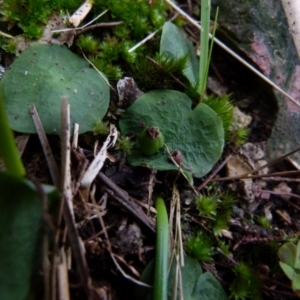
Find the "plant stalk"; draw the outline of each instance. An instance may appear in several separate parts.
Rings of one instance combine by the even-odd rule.
[[[207,78],[207,74],[209,62],[209,37],[210,15],[210,0],[201,0],[201,19],[200,42],[200,59],[199,74],[200,102],[202,102],[203,101],[206,89]]]
[[[2,158],[7,171],[15,175],[20,177],[24,177],[26,173],[25,169],[21,160],[14,140],[14,136],[12,130],[10,129],[8,119],[6,115],[5,107],[3,99],[2,84],[0,87],[0,133],[1,137],[0,144],[0,155]]]
[[[166,207],[164,201],[161,197],[156,198],[157,222],[157,226],[156,233],[157,231],[156,242],[155,270],[154,279],[154,285],[153,300],[166,300],[167,298],[168,267],[169,242],[169,236],[168,217]]]

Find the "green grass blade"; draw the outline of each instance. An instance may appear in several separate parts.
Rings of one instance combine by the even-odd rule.
[[[219,7],[217,7],[215,18],[213,29],[212,35],[210,43],[208,59],[207,67],[205,75],[205,87],[206,85],[206,84],[208,76],[209,67],[211,59],[211,58],[213,47],[215,36],[216,31],[217,27],[217,23],[219,10]]]
[[[199,81],[200,79],[199,86],[201,98],[200,101],[203,99],[206,88],[207,76],[207,71],[209,63],[208,59],[209,57],[209,37],[210,15],[210,0],[201,0],[201,20],[200,43],[200,56],[199,77]]]
[[[157,219],[157,229],[156,246],[155,269],[154,283],[153,300],[167,300],[168,266],[169,240],[168,217],[166,207],[164,201],[161,197],[158,197],[156,201]]]

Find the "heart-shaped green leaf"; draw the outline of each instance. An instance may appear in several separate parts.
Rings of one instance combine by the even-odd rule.
[[[295,268],[296,257],[297,249],[296,245],[290,242],[286,242],[279,248],[278,253],[279,258],[282,262],[286,264],[292,268]]]
[[[182,151],[183,159],[182,167],[184,171],[189,171],[196,177],[201,177],[207,174],[220,157],[223,149],[224,141],[224,132],[222,123],[220,119],[213,110],[204,104],[199,104],[191,111],[191,100],[184,94],[176,91],[168,90],[157,90],[145,94],[135,101],[122,116],[120,122],[120,128],[123,134],[127,134],[131,132],[139,133],[143,129],[140,125],[142,121],[147,127],[153,125],[158,127],[164,136],[166,144],[171,151],[176,150]],[[171,161],[165,149],[152,156],[146,156],[139,150],[137,144],[137,147],[128,158],[129,163],[136,166],[144,164],[158,170],[174,170],[178,168]]]
[[[227,295],[221,285],[215,277],[209,272],[203,273],[198,261],[188,256],[184,256],[184,260],[185,264],[181,271],[183,294],[185,300],[194,300],[198,299],[213,300],[217,299],[220,300],[224,300],[228,299]],[[168,281],[168,295],[167,299],[174,299],[174,291],[176,285],[178,288],[178,281],[177,284],[175,279],[176,275],[176,265],[174,260],[169,272]],[[153,283],[154,269],[154,260],[147,265],[142,275],[141,281],[150,285],[154,284]],[[143,287],[141,286],[137,286],[135,291],[136,299],[143,299],[148,300],[152,299],[152,289]],[[178,290],[176,299],[180,298]]]
[[[36,133],[29,111],[31,106],[35,105],[43,124],[46,133],[60,133],[60,104],[62,96],[67,96],[69,100],[71,108],[71,118],[72,126],[75,122],[80,124],[80,134],[93,129],[95,121],[100,119],[105,115],[108,108],[109,100],[109,87],[103,78],[93,69],[91,69],[86,61],[70,51],[65,47],[58,45],[51,45],[33,44],[15,60],[11,67],[5,74],[3,78],[3,94],[10,125],[15,131],[30,133]]]
[[[202,270],[200,264],[194,259],[186,255],[184,257],[184,266],[181,270],[182,284],[184,298],[185,300],[189,300],[193,299],[192,296],[194,289],[195,291],[196,284],[199,278],[202,274]],[[176,285],[176,265],[175,260],[173,260],[172,265],[170,269],[168,280],[168,299],[174,299],[173,295],[174,293],[174,288]],[[176,298],[179,299],[179,296]],[[177,293],[178,295],[178,290]]]
[[[293,280],[295,272],[294,268],[290,267],[289,265],[284,263],[280,261],[279,260],[279,264],[281,268],[287,277],[291,280]]]
[[[193,85],[198,82],[199,72],[198,67],[199,69],[199,62],[194,48],[191,42],[177,26],[170,22],[165,22],[163,28],[162,35],[160,43],[160,52],[163,56],[167,57],[178,58],[185,56],[187,56],[187,65],[184,71],[185,75]]]
[[[30,288],[33,273],[37,272],[37,268],[42,260],[42,251],[43,247],[42,240],[43,230],[45,225],[44,221],[43,204],[39,194],[31,182],[7,173],[0,172],[0,184],[1,188],[0,199],[0,239],[1,243],[0,250],[0,288],[2,300],[21,299],[25,299]],[[48,196],[50,206],[59,206],[60,194],[52,187],[48,186],[42,189]]]
[[[300,270],[300,240],[299,240],[296,247],[296,251],[295,264],[295,269],[296,269]]]
[[[200,275],[192,295],[190,298],[192,300],[200,299],[203,300],[212,300],[216,299],[221,300],[227,300],[228,298],[225,292],[220,283],[211,273],[207,272],[201,275]]]
[[[294,276],[292,280],[292,288],[298,295],[299,297],[300,293],[300,274],[296,272],[295,271]]]

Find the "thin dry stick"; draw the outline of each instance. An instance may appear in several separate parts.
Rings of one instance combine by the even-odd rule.
[[[70,300],[69,284],[68,275],[68,269],[66,257],[65,250],[61,248],[60,251],[60,262],[57,267],[58,290],[58,295],[59,299],[66,300]]]
[[[79,128],[79,124],[77,123],[75,123],[74,126],[73,138],[72,143],[72,149],[77,149],[78,145]]]
[[[62,130],[61,135],[62,144],[61,159],[62,163],[61,168],[62,175],[61,179],[60,188],[62,192],[63,197],[62,197],[56,225],[59,227],[62,219],[65,200],[70,208],[73,217],[74,219],[73,211],[71,185],[70,162],[70,113],[68,101],[66,97],[63,97],[61,101],[61,126]],[[57,255],[59,244],[60,230],[56,229],[54,240],[54,244],[53,267],[54,263],[55,255]],[[52,280],[55,280],[53,284],[55,283],[56,279],[55,279],[58,274],[58,270],[57,272],[52,274]],[[58,257],[56,261],[61,261]],[[57,264],[57,269],[59,268]]]
[[[131,198],[126,191],[123,190],[119,187],[101,172],[99,172],[98,177],[102,182],[106,188],[107,193],[114,199],[118,201],[122,206],[128,210],[138,219],[148,227],[151,231],[155,232],[155,224],[144,212]]]
[[[289,31],[291,32],[294,42],[298,54],[299,60],[300,58],[300,9],[299,0],[281,0],[289,26]]]
[[[214,36],[214,42],[222,48],[228,53],[248,68],[275,89],[281,93],[285,96],[295,104],[300,107],[300,103],[297,102],[293,97],[288,94],[277,85],[250,64],[229,48],[222,42]],[[172,7],[183,17],[189,22],[200,30],[202,30],[202,28],[200,24],[188,15],[175,4],[170,0],[164,0]],[[209,34],[209,37],[212,38],[212,34]]]
[[[227,162],[231,159],[232,155],[231,153],[230,155],[228,155],[222,163],[212,172],[210,176],[208,176],[208,178],[198,187],[196,189],[198,192],[204,188],[210,181],[212,181],[214,176],[216,176],[216,175],[219,171],[219,170],[223,168]]]
[[[293,197],[299,199],[300,199],[300,196],[296,194],[292,193],[276,192],[268,190],[260,190],[261,193],[265,193],[263,192],[274,195],[283,196]],[[300,211],[300,207],[290,201],[286,199],[284,198],[286,197],[281,197],[281,199],[287,202],[297,210]]]
[[[178,283],[178,275],[177,275],[179,272],[179,265],[180,267],[178,255],[175,255],[176,265],[176,269],[174,274],[175,278],[174,277],[173,291],[172,300],[176,300],[177,299]]]
[[[59,170],[55,161],[54,156],[51,149],[44,130],[40,119],[37,111],[34,105],[33,105],[30,110],[31,115],[38,135],[48,164],[52,180],[55,186],[59,189],[60,189],[60,177]]]
[[[116,92],[114,88],[112,87],[107,79],[103,73],[97,69],[97,67],[88,59],[84,53],[83,51],[82,53],[84,57],[89,63],[97,72],[102,78],[110,88]]]
[[[224,181],[237,179],[252,178],[267,178],[267,180],[279,181],[294,182],[300,182],[300,179],[298,178],[291,178],[281,177],[284,175],[296,175],[300,174],[300,171],[296,170],[298,171],[290,171],[278,172],[269,174],[255,175],[250,175],[242,177],[241,176],[237,176],[220,178],[211,179],[210,181],[212,182],[219,181]],[[237,177],[239,178],[234,178]]]
[[[74,28],[67,28],[55,30],[51,30],[52,33],[57,33],[71,31],[81,30],[85,28],[89,25],[91,24],[106,13],[109,10],[105,10],[105,11],[101,13],[96,17],[92,20],[86,24],[80,27]]]
[[[184,267],[184,254],[182,238],[181,220],[181,216],[180,197],[179,192],[177,188],[177,186],[175,186],[173,190],[174,195],[176,202],[176,222],[177,234],[178,234],[176,242],[177,242],[178,246],[178,250],[179,254],[180,262],[181,267]]]
[[[91,281],[85,256],[85,252],[83,244],[78,234],[74,218],[73,208],[72,201],[71,178],[70,173],[70,115],[69,104],[65,96],[62,100],[61,116],[62,138],[63,145],[62,148],[62,161],[65,166],[62,166],[62,170],[63,176],[62,180],[63,194],[62,204],[63,212],[63,217],[68,231],[68,235],[73,255],[76,262],[78,273],[80,279],[84,289],[88,297],[90,296],[91,292]]]
[[[106,27],[118,26],[123,24],[125,22],[121,21],[118,21],[114,22],[104,22],[96,24],[86,27],[85,27],[82,29],[76,32],[76,36],[77,35],[81,34],[87,31],[93,30],[97,28]]]
[[[171,246],[172,249],[175,249],[174,240],[175,240],[173,231],[174,231],[173,227],[174,221],[173,223],[175,212],[176,204],[176,200],[174,196],[174,192],[172,192],[172,198],[170,202],[169,217],[169,226]],[[175,237],[176,235],[176,226],[175,228]],[[173,191],[174,189],[175,182],[173,185]]]
[[[147,210],[147,215],[149,216],[151,208],[152,208],[150,204],[151,202],[153,192],[153,188],[155,184],[156,176],[155,178],[156,172],[156,170],[152,170],[150,176],[150,178],[148,184],[148,193]]]
[[[287,157],[299,151],[300,149],[300,147],[299,147],[294,150],[280,157],[275,159],[264,165],[248,173],[245,173],[237,176],[227,177],[216,179],[212,181],[219,181],[232,180],[244,178],[261,170],[277,163]]]
[[[6,38],[13,39],[15,39],[15,37],[8,34],[2,31],[0,31],[0,36],[2,36]]]
[[[128,50],[129,53],[132,52],[144,44],[149,40],[154,37],[156,33],[160,30],[162,29],[159,29],[155,31],[150,34],[145,38],[141,41]]]
[[[89,271],[85,255],[85,251],[83,243],[78,233],[75,222],[73,218],[73,214],[70,210],[70,208],[66,201],[64,201],[64,208],[63,215],[66,226],[68,230],[68,235],[73,255],[75,260],[79,278],[84,289],[88,297],[91,293],[91,280],[89,275]]]
[[[174,287],[173,292],[172,299],[177,299],[177,295],[178,287],[179,286],[180,295],[182,295],[182,283],[181,268],[184,267],[184,255],[182,239],[181,219],[180,204],[180,198],[178,190],[176,185],[174,181],[172,192],[172,200],[170,206],[170,215],[169,219],[170,235],[170,239],[172,242],[172,256],[169,261],[170,261],[169,270],[174,262],[175,263],[176,269],[174,276],[175,276],[174,281]],[[175,228],[175,233],[173,233],[173,223],[175,223]],[[174,221],[174,212],[175,214],[175,222]],[[175,262],[174,260],[175,257]],[[182,299],[184,298],[179,298]]]
[[[147,287],[151,287],[149,285],[137,280],[131,276],[125,273],[117,261],[113,252],[111,246],[108,234],[102,217],[101,214],[98,214],[98,217],[102,228],[107,242],[107,248],[110,255],[115,265],[119,271],[120,271],[124,278],[126,278],[137,284],[141,286]]]
[[[70,149],[71,151],[70,140],[70,106],[67,97],[63,97],[61,101],[61,143],[62,147],[61,154],[61,162],[62,160],[61,169],[61,175],[62,173],[61,180],[62,180],[61,184],[62,192],[64,196],[64,200],[67,202],[70,207],[70,211],[73,213],[72,195],[71,186],[71,172],[70,168],[71,162],[71,154]]]
[[[151,33],[146,37],[131,48],[128,51],[129,53],[134,51],[138,48],[144,44],[149,40],[155,36],[157,32],[159,32],[164,27],[162,27],[160,28],[155,31]],[[173,21],[177,16],[179,14],[175,14],[169,21]]]

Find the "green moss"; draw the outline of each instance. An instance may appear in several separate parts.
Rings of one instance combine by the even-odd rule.
[[[201,262],[203,261],[208,263],[213,261],[212,256],[214,253],[212,243],[210,239],[207,235],[200,231],[197,235],[193,235],[189,237],[190,238],[186,241],[185,245],[189,254],[196,259]]]
[[[235,201],[235,197],[231,194],[227,193],[222,194],[211,191],[208,195],[203,196],[203,195],[194,197],[198,211],[199,210],[200,215],[211,218],[207,220],[207,226],[210,227],[215,235],[220,236],[222,235],[222,230],[228,229],[228,222],[232,214],[232,206]]]
[[[94,0],[95,11],[100,12],[109,9],[109,14],[112,20],[124,21],[124,26],[130,34],[132,40],[138,41],[143,38],[151,32],[157,29],[163,25],[166,20],[166,12],[167,4],[162,0],[156,0],[150,5],[147,1],[139,0],[135,1],[131,0],[118,1],[110,0]],[[123,38],[123,37],[119,30],[119,34],[118,36]]]
[[[98,40],[94,38],[90,35],[81,35],[76,42],[76,45],[84,52],[88,54],[95,55],[99,52],[100,45]]]
[[[258,218],[258,223],[264,228],[271,228],[271,222],[265,217],[262,216]]]
[[[133,143],[130,139],[129,137],[122,136],[120,137],[119,138],[117,142],[116,149],[117,150],[122,151],[126,153],[126,154],[130,154],[133,147]]]
[[[230,257],[232,257],[233,256],[230,250],[230,246],[224,242],[222,242],[224,241],[220,242],[218,246],[219,246],[220,250],[226,255]]]
[[[101,120],[97,120],[95,125],[92,130],[94,135],[105,135],[109,134],[109,131],[108,124],[104,122]]]
[[[220,203],[219,201],[218,212],[222,214],[226,214],[228,217],[231,216],[232,212],[232,208],[234,203],[236,202],[236,198],[233,194],[229,193],[225,192],[227,193],[222,193],[220,197],[221,199]]]
[[[235,278],[233,282],[230,287],[231,294],[230,298],[238,300],[239,299],[262,299],[260,289],[261,291],[262,284],[261,280],[259,276],[253,269],[242,262],[240,262],[233,267],[233,271],[235,275]]]
[[[42,35],[43,27],[46,23],[48,17],[51,12],[50,4],[48,0],[39,0],[41,1],[33,0],[3,0],[1,11],[4,16],[2,20],[8,22],[11,24],[16,24],[23,30],[26,37],[32,38],[36,38]]]
[[[48,22],[49,15],[55,11],[57,12],[62,9],[67,10],[71,12],[76,9],[82,4],[80,0],[4,0],[1,8],[1,12],[4,16],[2,20],[11,24],[12,25],[18,25],[24,32],[24,36],[28,38],[39,38],[42,34],[44,25]]]
[[[217,97],[213,95],[211,95],[204,100],[204,103],[214,110],[221,119],[223,124],[225,135],[225,140],[229,141],[230,139],[230,126],[232,125],[233,121],[233,115],[234,107],[231,102],[229,94],[221,97]]]
[[[213,95],[211,95],[205,99],[204,103],[211,107],[218,115],[221,119],[223,124],[225,135],[225,140],[233,143],[237,146],[243,145],[247,140],[249,132],[249,128],[241,128],[234,130],[232,129],[232,125],[234,121],[234,107],[230,98],[230,95],[226,95],[221,97],[217,97]]]
[[[195,199],[197,207],[197,208],[199,211],[200,215],[211,217],[216,215],[216,213],[218,202],[218,198],[216,195],[210,196],[206,196],[202,195],[200,196],[196,196]]]
[[[121,78],[123,74],[120,68],[120,67],[117,66],[107,62],[98,56],[92,56],[94,57],[89,57],[89,59],[96,68],[101,72],[110,80],[117,80]]]
[[[248,128],[241,128],[234,130],[230,132],[229,137],[230,135],[230,141],[234,143],[236,146],[240,146],[246,143],[246,142],[248,138],[250,129]]]
[[[2,49],[11,54],[13,54],[18,55],[17,46],[17,41],[14,39],[8,39],[7,41],[6,39],[6,43],[2,46]]]
[[[224,230],[228,229],[228,221],[229,219],[227,214],[218,214],[213,225],[213,231],[216,236],[222,236],[222,230]]]

